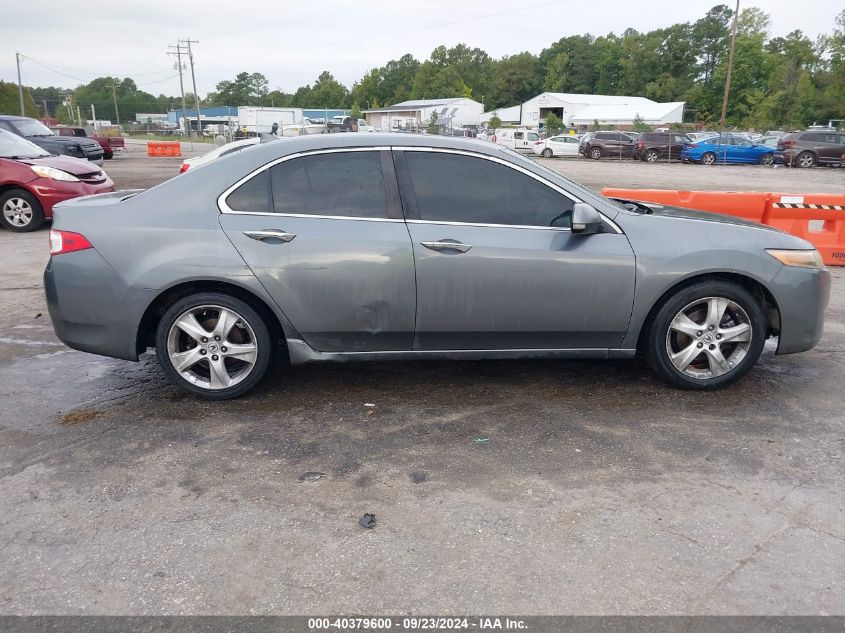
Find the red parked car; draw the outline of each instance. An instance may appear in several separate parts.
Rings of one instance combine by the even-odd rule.
[[[33,231],[52,218],[54,205],[65,200],[92,194],[114,191],[114,184],[104,171],[89,161],[65,156],[54,156],[27,140],[4,130],[0,130],[0,224],[11,231],[20,232]]]

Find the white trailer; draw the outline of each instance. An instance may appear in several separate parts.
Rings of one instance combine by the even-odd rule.
[[[304,121],[303,109],[297,108],[284,108],[243,106],[238,108],[238,124],[240,128],[246,128],[249,132],[264,133],[270,133],[275,122],[281,128],[292,125],[302,125]]]

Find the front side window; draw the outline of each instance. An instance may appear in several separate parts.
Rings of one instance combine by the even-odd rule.
[[[572,200],[537,180],[514,169],[486,159],[451,153],[407,151],[405,155],[420,220],[488,224],[566,228],[571,227]]]
[[[335,152],[303,156],[282,162],[270,168],[270,175],[274,212],[279,213],[372,218],[388,218],[388,212],[380,151],[360,151],[356,152]]]

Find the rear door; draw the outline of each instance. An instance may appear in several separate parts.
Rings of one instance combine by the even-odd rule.
[[[625,235],[609,226],[608,232],[589,236],[572,234],[570,226],[575,197],[507,161],[465,151],[407,148],[395,151],[398,171],[416,262],[417,306],[415,349],[428,350],[577,349],[602,350],[619,346],[628,327],[633,301],[635,274],[634,255]]]
[[[253,272],[309,346],[321,351],[360,351],[409,350],[413,339],[415,304],[414,260],[408,231],[404,223],[389,149],[364,148],[322,151],[285,157],[247,178],[221,196],[220,224]]]

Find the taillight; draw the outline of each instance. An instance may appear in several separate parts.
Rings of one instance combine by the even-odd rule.
[[[535,146],[538,145],[540,145],[544,143],[544,141],[540,140],[535,142]]]
[[[781,141],[783,148],[790,148],[794,147],[796,141],[792,140],[785,140]]]
[[[639,141],[637,144],[637,148],[641,150],[642,150],[645,148],[645,144],[643,141]]]
[[[497,141],[497,139],[496,135],[494,135],[491,137],[491,141],[494,143],[498,142]]]
[[[50,234],[50,253],[54,256],[93,248],[92,244],[83,236],[77,233],[66,231],[51,229]]]
[[[180,174],[185,172],[189,169],[190,165],[188,163],[184,162],[183,163],[180,168],[179,172]]]

